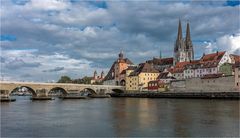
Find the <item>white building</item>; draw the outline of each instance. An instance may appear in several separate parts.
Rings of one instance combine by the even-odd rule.
[[[192,61],[191,61],[187,64],[184,67],[184,77],[185,79],[189,78],[193,78],[202,77],[209,74],[216,74],[220,73],[219,70],[220,66],[224,64],[225,63],[233,63],[233,62],[230,56],[227,52],[223,51],[224,52],[219,52],[208,54],[204,54],[200,60]]]

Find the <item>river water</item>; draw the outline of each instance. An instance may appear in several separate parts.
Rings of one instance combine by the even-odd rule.
[[[58,99],[50,101],[33,101],[29,100],[29,97],[16,97],[16,102],[6,103],[1,103],[1,137],[95,137],[109,137],[137,137],[142,136],[147,137],[156,136],[154,137],[173,136],[178,137],[183,136],[187,136],[191,137],[196,136],[239,136],[239,101],[235,100],[211,100],[189,99],[158,99],[136,98],[117,98],[95,99],[62,100]]]

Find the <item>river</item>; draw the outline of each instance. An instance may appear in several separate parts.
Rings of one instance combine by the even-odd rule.
[[[212,137],[215,136],[219,137],[220,136],[239,136],[239,100],[211,100],[189,99],[165,99],[131,98],[117,98],[95,99],[62,100],[56,98],[55,100],[47,101],[31,101],[27,96],[18,96],[16,102],[6,103],[1,103],[1,137],[95,137],[137,137],[141,136],[148,137],[161,137],[165,136],[172,137],[181,137],[186,136],[191,137],[196,136],[201,137],[208,136]]]

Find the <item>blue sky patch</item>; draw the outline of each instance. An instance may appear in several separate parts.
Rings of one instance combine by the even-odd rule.
[[[227,0],[225,5],[228,6],[232,6],[232,7],[240,5],[240,0]]]
[[[0,35],[0,41],[16,41],[16,36],[8,34],[3,34],[5,35]]]
[[[13,3],[19,5],[24,5],[30,1],[31,0],[12,0]]]
[[[88,3],[98,8],[108,9],[107,8],[107,3],[104,1],[94,0],[96,1],[89,1]]]

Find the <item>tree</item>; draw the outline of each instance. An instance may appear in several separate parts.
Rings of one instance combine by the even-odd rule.
[[[72,81],[70,77],[68,76],[61,76],[61,77],[58,81],[58,83],[71,83]]]
[[[84,84],[90,84],[91,82],[91,77],[88,77],[86,76],[82,78],[83,85]]]

